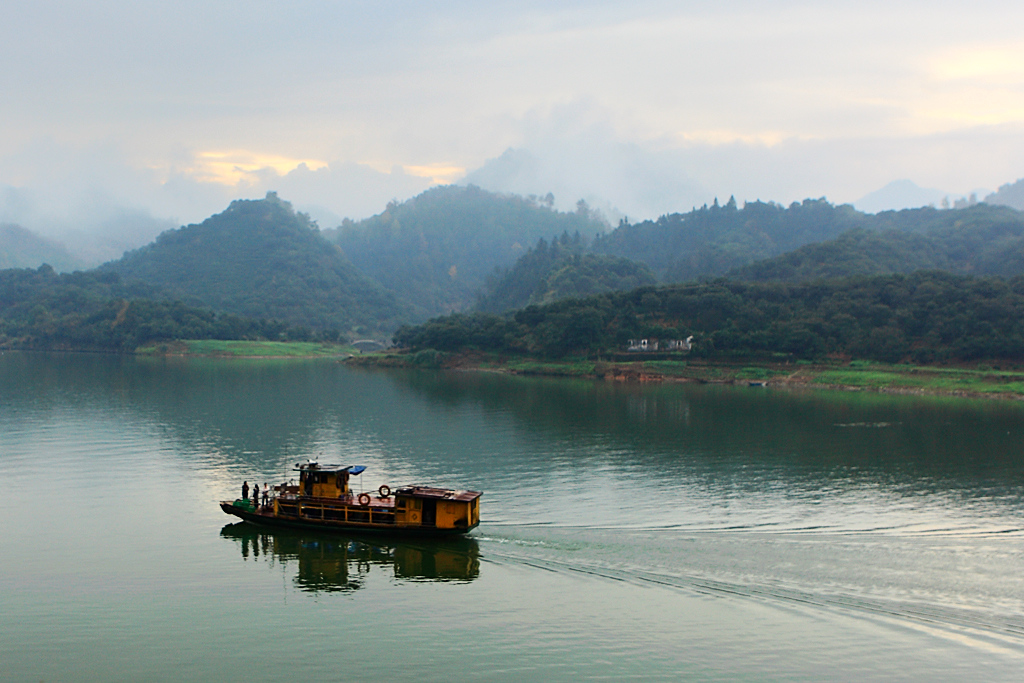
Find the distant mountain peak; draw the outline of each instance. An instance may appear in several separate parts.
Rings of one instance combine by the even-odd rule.
[[[61,271],[71,271],[81,266],[77,259],[71,255],[64,245],[40,236],[32,231],[14,223],[0,223],[0,269],[11,268],[36,268],[45,263]]]
[[[922,188],[909,179],[901,179],[890,182],[883,187],[868,194],[852,203],[858,210],[867,213],[878,213],[883,211],[916,208],[932,205],[938,206],[944,198],[949,198],[951,194],[935,188]]]

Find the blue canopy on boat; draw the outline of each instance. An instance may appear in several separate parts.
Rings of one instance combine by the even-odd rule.
[[[357,475],[361,473],[366,470],[366,466],[359,465],[357,466],[350,466],[346,468],[351,475]]]

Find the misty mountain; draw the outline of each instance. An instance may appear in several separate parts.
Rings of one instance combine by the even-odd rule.
[[[894,181],[854,202],[855,208],[866,213],[875,213],[886,211],[929,206],[938,206],[945,199],[949,198],[950,193],[940,190],[920,187],[908,179]]]
[[[675,209],[700,205],[714,194],[700,184],[687,169],[700,166],[700,161],[670,152],[658,152],[612,139],[596,131],[572,136],[559,136],[536,143],[531,149],[511,148],[467,174],[461,183],[472,184],[494,192],[510,192],[524,195],[552,192],[558,199],[555,206],[566,210],[582,197],[614,221],[626,214],[651,216]]]
[[[106,193],[88,189],[71,190],[62,187],[69,194],[63,194],[55,188],[42,191],[0,185],[0,223],[12,223],[26,228],[43,239],[60,245],[73,261],[69,268],[91,268],[121,256],[124,252],[147,244],[163,231],[174,228],[177,224],[170,220],[156,217],[148,210],[118,202]],[[65,269],[55,263],[50,263],[59,270]]]
[[[807,245],[785,254],[738,268],[727,274],[731,278],[759,281],[804,281],[841,277],[913,272],[922,269],[936,269],[958,274],[1010,277],[1024,274],[1024,214],[1008,207],[978,204],[964,209],[938,210],[927,208],[882,213],[870,218],[871,229],[860,228],[848,231],[833,240]]]
[[[45,263],[60,271],[69,271],[81,268],[81,263],[67,249],[64,245],[42,237],[16,224],[0,224],[0,269],[15,268],[35,268]]]
[[[565,232],[591,238],[607,228],[582,202],[574,214],[553,210],[553,197],[537,198],[495,194],[473,186],[444,186],[431,189],[405,202],[388,204],[384,212],[359,222],[346,221],[335,231],[325,231],[325,236],[333,240],[360,271],[388,288],[415,307],[415,317],[422,319],[439,313],[465,309],[473,304],[481,287],[496,268],[509,266],[540,238],[551,238]]]
[[[549,242],[541,238],[535,247],[531,247],[512,267],[489,279],[477,305],[478,310],[499,313],[533,304],[544,304],[570,297],[582,297],[609,291],[628,290],[655,284],[657,279],[645,265],[624,258],[586,253],[584,241],[578,233],[571,237],[566,232],[560,237]]]
[[[984,202],[988,204],[1008,206],[1018,210],[1024,210],[1024,179],[1020,179],[1014,182],[1003,185],[995,192],[984,197]]]
[[[392,329],[410,316],[410,308],[354,268],[337,246],[327,241],[307,215],[295,212],[289,203],[279,199],[274,192],[262,200],[236,200],[226,210],[200,223],[161,233],[153,244],[125,254],[121,259],[104,265],[101,269],[155,285],[191,303],[199,303],[220,311],[252,318],[269,318],[317,329],[364,334]]]
[[[126,207],[114,207],[103,205],[103,215],[91,222],[82,222],[63,231],[61,239],[72,253],[88,267],[94,267],[113,259],[119,258],[126,252],[146,245],[163,232],[176,228],[175,223],[169,220],[157,218],[145,211]]]

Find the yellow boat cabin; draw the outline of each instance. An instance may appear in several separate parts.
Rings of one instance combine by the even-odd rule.
[[[366,470],[363,466],[322,465],[311,461],[297,464],[295,469],[299,474],[297,485],[291,482],[260,490],[255,486],[250,500],[248,483],[242,486],[242,499],[220,502],[223,511],[247,521],[268,525],[345,530],[391,530],[415,533],[465,533],[479,524],[481,492],[418,486],[405,486],[392,490],[384,484],[373,494],[366,492],[354,493],[350,486],[350,478]]]

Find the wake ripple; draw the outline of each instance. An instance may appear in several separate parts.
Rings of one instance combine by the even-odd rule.
[[[504,551],[507,547],[546,545],[541,542],[524,542],[508,539],[489,539],[482,536],[481,541],[488,542],[488,550],[481,560],[498,564],[507,563],[550,572],[587,576],[605,580],[677,590],[714,597],[758,601],[770,604],[797,606],[814,610],[839,612],[855,617],[881,619],[908,627],[921,629],[984,650],[995,650],[1024,659],[1024,620],[989,618],[968,611],[933,605],[910,604],[852,595],[819,593],[775,586],[743,584],[697,576],[673,575],[636,569],[619,569],[611,567],[573,563],[547,558],[527,557]],[[504,542],[501,550],[494,547],[491,542]]]

